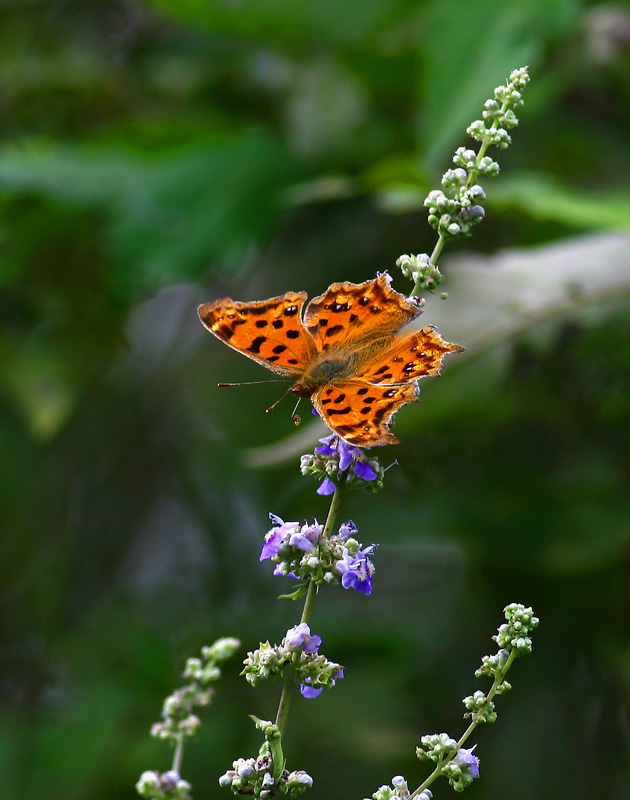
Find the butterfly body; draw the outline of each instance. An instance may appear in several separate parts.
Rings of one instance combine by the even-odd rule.
[[[443,355],[464,349],[458,345],[446,343],[431,326],[406,334],[404,327],[422,312],[416,302],[390,288],[386,274],[374,279],[360,284],[346,283],[334,284],[322,295],[311,300],[301,317],[307,294],[291,292],[263,301],[244,303],[227,298],[199,306],[199,316],[205,327],[226,344],[274,372],[296,380],[289,391],[301,397],[311,397],[314,406],[329,427],[349,443],[366,447],[398,442],[387,426],[398,408],[417,399],[417,380],[427,375],[439,375]]]
[[[326,354],[317,359],[304,375],[289,391],[303,397],[309,397],[320,387],[328,385],[334,385],[350,378],[356,373],[356,354],[351,353],[345,354],[340,352],[337,357]]]

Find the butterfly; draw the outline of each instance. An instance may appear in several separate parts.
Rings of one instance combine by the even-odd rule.
[[[401,329],[421,313],[420,304],[391,288],[387,272],[363,283],[334,283],[321,295],[312,299],[302,314],[307,297],[306,292],[290,292],[263,301],[240,302],[227,298],[200,305],[198,311],[202,324],[224,343],[274,372],[296,380],[288,391],[300,397],[310,397],[314,407],[333,432],[352,445],[367,447],[399,443],[388,427],[396,411],[405,404],[418,401],[418,378],[440,374],[443,355],[464,350],[461,346],[447,342],[430,326],[406,334]]]

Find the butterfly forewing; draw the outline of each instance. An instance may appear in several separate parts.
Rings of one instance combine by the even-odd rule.
[[[324,294],[311,300],[306,309],[304,322],[315,341],[318,351],[322,352],[342,346],[348,348],[359,346],[362,341],[373,341],[382,336],[390,335],[421,313],[421,309],[412,301],[390,287],[387,276],[383,274],[375,279],[358,284],[348,282],[332,284]]]
[[[428,326],[401,339],[395,339],[392,344],[381,352],[377,363],[370,363],[357,371],[357,377],[372,384],[395,385],[413,382],[423,377],[439,375],[443,358],[446,354],[464,350],[461,346],[446,342],[432,327]]]
[[[371,385],[361,380],[352,380],[332,386],[323,387],[317,390],[312,397],[313,405],[331,429],[350,444],[366,447],[398,443],[398,439],[389,431],[388,424],[398,409],[404,404],[418,400],[415,384],[391,387]]]
[[[277,373],[289,376],[300,376],[317,353],[312,337],[304,327],[301,320],[302,308],[307,296],[304,292],[291,292],[265,301],[251,302],[238,302],[227,298],[199,306],[198,313],[203,325],[216,336],[231,347]]]

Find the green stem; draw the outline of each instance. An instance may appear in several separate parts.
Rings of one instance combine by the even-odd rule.
[[[184,741],[184,737],[183,733],[178,733],[172,765],[172,770],[180,774],[182,760],[183,758]]]
[[[479,164],[484,157],[491,143],[487,140],[482,142],[478,153],[475,159],[475,166],[469,172],[465,188],[469,189],[476,180],[479,173]],[[496,115],[489,130],[496,130],[499,126],[499,121],[500,117]],[[505,114],[510,104],[506,99],[501,106],[501,115]]]
[[[443,233],[440,233],[429,260],[429,265],[435,266],[443,248],[446,242],[446,238]],[[421,278],[419,278],[409,296],[417,296],[421,290],[420,284]]]
[[[296,652],[292,658],[289,668],[286,672],[275,723],[281,735],[284,731],[292,698],[295,675],[301,657],[301,652]],[[348,471],[338,474],[336,488],[332,498],[322,536],[329,539],[340,507]],[[310,580],[300,621],[306,623],[310,622],[317,590],[317,586],[314,580]]]
[[[476,713],[477,719],[472,721],[457,743],[451,755],[436,766],[434,770],[422,784],[409,796],[409,800],[414,800],[422,791],[430,786],[442,773],[443,768],[455,758],[458,752],[473,732],[483,717],[483,710],[488,707],[495,695],[499,687],[504,680],[516,656],[516,650],[512,650],[503,668],[500,673],[496,675],[492,686],[488,694],[484,709]]]

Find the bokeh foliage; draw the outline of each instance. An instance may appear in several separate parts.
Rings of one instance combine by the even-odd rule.
[[[288,409],[262,414],[279,393],[277,386],[219,390],[216,381],[265,378],[261,370],[210,339],[196,320],[196,303],[225,295],[256,300],[291,289],[319,293],[335,280],[366,280],[405,252],[430,250],[434,241],[421,208],[482,102],[513,68],[529,62],[533,77],[513,147],[501,155],[502,177],[486,186],[488,215],[472,239],[445,251],[443,269],[454,254],[450,301],[425,312],[445,336],[468,347],[396,422],[403,445],[383,451],[384,462],[396,460],[383,494],[347,500],[364,542],[380,541],[373,598],[323,592],[314,623],[329,656],[347,666],[347,679],[315,702],[297,704],[288,730],[290,763],[315,775],[314,797],[365,797],[394,774],[421,775],[412,753],[421,733],[461,730],[460,698],[478,688],[472,675],[507,602],[531,604],[542,620],[531,657],[513,669],[514,693],[500,700],[498,724],[479,733],[482,779],[468,790],[472,798],[626,798],[629,778],[630,614],[629,593],[630,229],[630,19],[625,6],[562,0],[432,0],[256,0],[230,3],[219,0],[6,0],[0,9],[2,141],[0,148],[0,506],[3,520],[0,673],[0,795],[8,800],[131,798],[141,770],[168,768],[170,754],[146,735],[185,658],[219,635],[238,635],[248,649],[294,625],[296,608],[276,602],[279,584],[256,559],[270,509],[288,519],[325,515],[326,504],[297,470],[298,454],[313,447],[315,429],[292,430]],[[188,749],[184,768],[198,798],[220,796],[216,780],[235,757],[258,747],[247,713],[272,716],[277,694],[248,690],[232,667],[197,744]],[[516,247],[527,268],[515,273],[497,252]],[[466,283],[473,248],[487,278]]]

